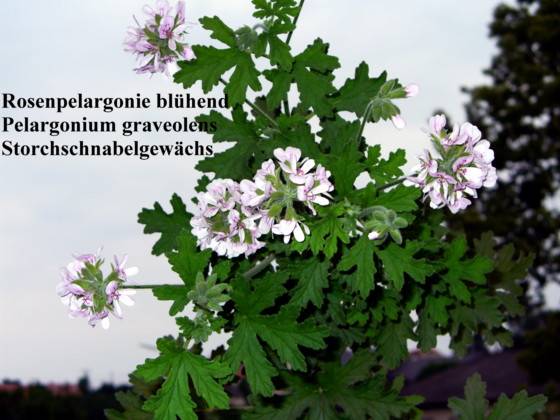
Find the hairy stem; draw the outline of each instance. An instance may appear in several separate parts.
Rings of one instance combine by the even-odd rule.
[[[288,34],[286,39],[286,43],[289,45],[291,40],[301,13],[305,0],[300,0],[300,2],[298,6],[298,11],[295,17],[293,22],[294,28]]]
[[[125,289],[151,289],[164,286],[169,287],[182,287],[185,285],[173,284],[174,285],[168,284],[151,284],[146,285],[126,285],[122,287]]]
[[[275,128],[279,128],[279,126],[277,122],[268,114],[261,108],[259,106],[252,102],[247,99],[243,102],[252,108],[252,109],[258,112],[268,120]],[[220,78],[220,82],[225,86],[227,86],[227,82],[224,79]]]
[[[403,182],[408,178],[406,177],[402,177],[383,185],[376,187],[376,190],[380,191],[391,187],[399,184]]]
[[[370,101],[366,107],[362,120],[361,124],[360,129],[356,137],[356,142],[359,142],[363,134],[366,125],[369,119],[373,105],[373,101]]]
[[[254,277],[268,267],[276,258],[276,254],[269,254],[266,258],[244,273],[243,276],[248,279]],[[151,284],[146,285],[127,285],[122,288],[129,289],[151,289],[164,286],[169,287],[184,287],[184,285],[178,284]]]
[[[276,257],[273,253],[267,256],[267,257],[242,275],[246,278],[249,279],[255,276],[265,269],[266,268],[274,261]]]
[[[254,110],[258,112],[266,118],[275,128],[279,128],[279,126],[277,122],[268,114],[257,105],[256,104],[249,101],[250,100],[245,100],[245,103],[251,107]]]

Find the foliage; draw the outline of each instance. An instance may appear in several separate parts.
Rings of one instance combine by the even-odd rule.
[[[543,411],[546,401],[545,396],[537,396],[529,397],[526,391],[520,391],[511,398],[503,394],[499,398],[495,405],[489,411],[488,402],[485,398],[486,390],[486,386],[482,381],[479,374],[475,374],[468,379],[465,388],[465,399],[453,398],[449,399],[449,406],[458,417],[465,420],[521,420],[534,418],[537,413]]]
[[[409,339],[425,352],[435,347],[437,335],[451,334],[451,347],[463,354],[478,334],[489,344],[511,345],[510,332],[503,327],[510,313],[520,314],[520,281],[532,261],[527,255],[516,256],[512,247],[498,247],[491,234],[480,235],[473,248],[466,237],[453,234],[442,222],[442,217],[421,201],[418,188],[400,185],[406,153],[397,149],[384,158],[379,145],[368,145],[362,134],[364,124],[390,119],[401,113],[394,101],[406,97],[404,87],[385,73],[372,77],[367,64],[361,62],[353,76],[337,88],[334,73],[341,65],[323,40],[317,39],[300,53],[293,52],[283,36],[293,30],[299,9],[293,0],[253,0],[259,25],[234,30],[216,16],[199,20],[219,46],[193,46],[197,59],[182,62],[174,80],[188,88],[199,82],[206,93],[222,83],[231,105],[229,116],[213,111],[199,119],[218,123],[212,141],[230,143],[230,148],[200,162],[197,168],[206,174],[199,187],[203,190],[210,178],[230,178],[237,182],[252,177],[277,147],[293,146],[331,171],[334,187],[331,203],[305,218],[311,232],[302,243],[285,243],[274,239],[252,256],[225,261],[209,251],[200,252],[188,227],[190,216],[179,196],[172,196],[173,213],[166,213],[158,203],[139,214],[145,232],[162,234],[153,249],[154,256],[164,254],[183,284],[153,288],[157,299],[172,301],[170,315],[179,315],[191,301],[197,317],[178,316],[179,337],[158,340],[159,356],[140,365],[133,375],[147,382],[159,382],[156,392],[142,396],[141,411],[153,413],[156,419],[195,418],[199,410],[227,408],[226,384],[246,384],[252,408],[247,417],[267,419],[302,418],[412,418],[420,414],[415,406],[423,400],[416,396],[401,397],[402,380],[388,381],[387,374],[407,357]],[[530,413],[543,404],[520,393],[511,399],[500,399],[491,418],[499,418],[517,407]],[[479,411],[486,406],[477,380],[470,380],[466,402],[453,399],[452,406],[459,412]],[[200,345],[211,333],[224,330],[232,335],[224,349],[214,352],[209,360],[200,355]],[[299,103],[291,109],[286,96],[293,87],[299,92]],[[375,229],[379,236],[369,237],[358,230],[359,225]],[[316,116],[320,127],[317,137],[313,134],[309,120]],[[265,71],[256,65],[257,59],[270,62]],[[262,92],[265,78],[270,84],[269,92]],[[369,179],[360,185],[358,177]],[[251,103],[253,93],[260,97]]]

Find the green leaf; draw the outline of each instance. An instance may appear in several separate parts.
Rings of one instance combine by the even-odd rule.
[[[397,380],[389,387],[383,374],[379,372],[374,373],[373,369],[376,363],[376,358],[366,350],[361,350],[353,354],[351,359],[343,366],[339,361],[321,364],[321,369],[314,382],[305,382],[294,375],[288,374],[282,375],[290,388],[290,393],[280,408],[273,407],[259,406],[255,412],[248,415],[249,419],[275,420],[294,419],[301,418],[305,414],[305,418],[314,419],[336,419],[340,418],[359,419],[370,418],[384,420],[395,418],[406,418],[415,411],[415,405],[421,402],[422,398],[415,396],[403,397],[399,396],[402,380]]]
[[[529,397],[526,391],[520,391],[514,395],[511,399],[503,394],[500,396],[491,413],[488,418],[488,420],[521,420],[532,419],[537,413],[541,412],[545,409],[547,398],[542,395],[537,395]]]
[[[233,371],[237,370],[242,363],[245,368],[249,384],[254,393],[268,396],[272,395],[274,389],[271,378],[277,374],[277,369],[267,360],[265,351],[258,337],[273,350],[274,350],[283,364],[290,365],[292,369],[302,371],[306,366],[305,359],[298,346],[316,349],[324,348],[325,344],[323,340],[328,334],[326,327],[321,327],[310,321],[297,322],[299,310],[291,306],[285,306],[279,313],[272,315],[262,315],[260,312],[274,304],[275,299],[286,291],[281,285],[281,278],[285,274],[278,273],[262,279],[252,288],[244,278],[237,278],[233,284],[232,298],[238,307],[234,322],[236,326],[227,351],[225,357]]]
[[[338,58],[328,55],[329,44],[324,43],[321,39],[317,39],[300,54],[296,56],[293,71],[293,75],[299,91],[301,103],[304,108],[312,108],[318,116],[328,116],[332,115],[332,105],[326,97],[336,91],[332,83],[334,77],[331,72],[340,67]]]
[[[211,255],[211,251],[207,250],[201,252],[198,248],[196,239],[188,230],[183,230],[177,238],[177,244],[176,251],[168,252],[166,255],[173,271],[177,273],[189,289],[193,287],[197,273],[204,272],[209,263]]]
[[[401,290],[404,284],[404,273],[406,273],[415,280],[420,283],[424,283],[427,276],[431,275],[434,271],[433,266],[423,258],[418,259],[413,256],[421,249],[422,243],[414,241],[408,241],[404,248],[392,243],[384,249],[376,252],[383,263],[385,272],[388,278],[392,283],[396,290]]]
[[[177,239],[179,235],[189,224],[190,216],[186,210],[186,206],[178,195],[174,194],[171,200],[172,212],[168,214],[163,209],[160,204],[156,202],[153,210],[144,208],[140,213],[138,217],[138,223],[145,225],[144,233],[148,234],[157,233],[161,233],[161,238],[153,245],[152,254],[157,255],[172,251],[177,248]]]
[[[265,77],[272,83],[272,87],[268,93],[266,99],[268,107],[272,109],[277,108],[288,93],[290,89],[292,82],[293,78],[292,74],[285,71],[275,70],[268,70],[264,71]]]
[[[387,191],[383,191],[372,201],[372,205],[379,205],[393,210],[396,212],[410,212],[415,210],[418,208],[417,201],[422,194],[419,188],[412,187],[400,186]]]
[[[480,335],[490,344],[498,342],[504,347],[511,346],[511,332],[501,327],[505,320],[505,314],[501,307],[500,301],[497,297],[488,295],[488,291],[484,288],[478,287],[473,290],[472,298],[473,304],[465,304],[457,302],[450,312],[451,328],[450,333],[452,337],[450,347],[459,355],[465,354],[468,347],[472,342],[475,335]]]
[[[423,352],[427,352],[436,347],[437,343],[437,339],[438,331],[434,323],[424,311],[422,314],[420,314],[417,328],[416,333],[418,337],[418,346]]]
[[[189,88],[200,80],[204,93],[208,93],[218,84],[225,73],[232,68],[236,68],[226,85],[225,92],[231,105],[241,104],[245,100],[248,86],[254,91],[258,91],[262,88],[258,78],[260,73],[256,68],[250,54],[239,50],[238,48],[220,49],[204,46],[192,46],[197,59],[179,62],[180,70],[174,74],[174,81],[183,85],[185,89]],[[213,34],[227,40],[224,31],[214,31]],[[216,21],[212,21],[214,25]]]
[[[364,234],[345,254],[338,265],[338,269],[342,271],[346,271],[356,267],[356,277],[351,277],[350,288],[354,291],[359,292],[362,297],[366,298],[375,285],[374,276],[376,272],[374,261],[374,252],[376,248],[373,241],[369,240]]]
[[[182,84],[185,89],[192,87],[196,82],[201,81],[203,92],[208,94],[213,88],[219,84],[222,75],[237,64],[237,60],[240,54],[246,54],[232,48],[228,49],[220,49],[208,46],[198,46],[196,45],[192,47],[197,59],[186,61],[179,61],[180,70],[174,74],[174,79],[175,83]]]
[[[187,296],[190,289],[185,286],[164,285],[162,286],[157,286],[152,288],[152,293],[158,300],[163,301],[172,301],[173,303],[169,311],[170,316],[174,316],[178,313],[183,311],[189,301]]]
[[[298,89],[300,93],[300,98],[302,107],[307,108],[312,108],[318,116],[330,116],[332,112],[331,106],[326,97],[336,89],[331,85],[334,78],[329,75],[325,75],[308,69],[304,66],[296,62],[293,72]]]
[[[313,259],[307,262],[296,266],[298,268],[292,272],[292,277],[298,279],[298,283],[293,293],[290,303],[300,307],[305,307],[311,301],[317,308],[321,307],[324,298],[323,289],[328,287],[328,270],[330,265],[329,261],[319,262]]]
[[[326,257],[330,259],[337,252],[339,241],[346,244],[350,239],[344,225],[344,219],[342,216],[346,213],[342,203],[337,204],[331,204],[326,207],[317,209],[320,218],[311,226],[311,234],[309,237],[309,244],[312,251],[316,256],[322,250]]]
[[[204,17],[200,19],[202,27],[212,32],[211,38],[218,40],[231,47],[236,47],[237,43],[234,30],[228,27],[219,17],[215,16],[213,17]]]
[[[276,35],[272,34],[267,34],[267,40],[269,45],[270,51],[270,59],[273,64],[277,64],[281,68],[288,71],[291,70],[292,65],[294,60],[290,52],[290,47],[284,42]]]
[[[195,412],[196,405],[191,397],[190,380],[194,387],[195,392],[212,408],[225,409],[229,407],[229,398],[221,386],[216,380],[228,376],[231,372],[226,366],[216,361],[212,361],[183,349],[177,342],[168,338],[158,339],[157,345],[161,355],[155,359],[147,359],[143,365],[139,365],[135,370],[134,375],[146,381],[153,381],[162,377],[165,378],[161,388],[145,402],[143,408],[148,411],[153,412],[156,420],[176,420],[177,415],[182,419],[197,419],[198,417]]]
[[[380,88],[378,93],[371,99],[370,104],[371,107],[370,120],[376,122],[382,119],[387,120],[394,116],[399,114],[400,112],[399,108],[395,105],[394,105],[392,100],[406,97],[406,93],[396,79],[393,79],[385,82]]]
[[[491,274],[492,279],[495,284],[496,296],[504,306],[509,314],[514,315],[521,315],[525,312],[525,308],[519,299],[526,293],[520,283],[526,276],[529,268],[533,265],[534,256],[521,254],[516,258],[514,258],[515,251],[513,246],[510,244],[503,247],[498,251],[495,250],[496,245],[493,232],[487,232],[479,239],[475,239],[474,241],[477,254],[494,260],[494,270]]]
[[[336,190],[339,197],[343,197],[348,195],[354,191],[354,185],[357,178],[364,170],[364,154],[361,150],[360,141],[356,141],[356,136],[360,127],[359,121],[354,121],[352,124],[339,117],[333,119],[326,119],[321,122],[322,130],[319,134],[322,140],[320,145],[323,151],[322,162],[327,169],[332,173]]]
[[[460,236],[450,244],[445,253],[443,264],[449,270],[441,277],[448,283],[451,294],[466,303],[470,302],[471,294],[463,281],[464,280],[470,281],[477,284],[485,284],[486,280],[485,275],[493,270],[493,263],[489,258],[481,256],[476,256],[470,259],[462,259],[466,253],[467,249],[467,243],[464,236]]]
[[[369,78],[369,66],[363,61],[356,69],[354,79],[348,79],[340,89],[338,95],[332,100],[337,110],[353,112],[359,117],[363,115],[368,104],[378,93],[380,88],[386,82],[386,73],[384,72],[376,78]]]
[[[415,340],[416,337],[413,331],[413,323],[408,315],[403,315],[400,321],[386,323],[381,328],[381,332],[377,338],[378,348],[378,353],[382,356],[383,360],[390,369],[396,368],[408,355],[407,341],[408,339]]]
[[[404,174],[401,168],[406,164],[406,155],[405,150],[399,149],[390,153],[388,159],[381,159],[381,148],[379,144],[368,148],[368,155],[366,164],[371,178],[375,181],[376,186],[380,186],[395,180]]]
[[[486,416],[488,409],[488,402],[485,397],[486,395],[486,386],[478,373],[471,376],[467,381],[465,388],[465,399],[453,398],[449,398],[449,406],[457,416],[464,420],[528,420],[533,418],[538,413],[544,411],[547,398],[542,395],[538,395],[529,397],[526,391],[521,391],[517,393],[510,399],[506,395],[502,394],[490,412],[488,416]]]
[[[449,406],[454,413],[464,420],[484,420],[488,406],[488,402],[485,398],[486,392],[486,386],[479,374],[473,374],[467,381],[465,388],[465,399],[453,398],[449,398]]]
[[[296,0],[251,0],[256,10],[253,14],[254,17],[264,20],[272,20],[273,23],[270,29],[275,33],[286,33],[294,28],[292,21],[297,14],[300,8],[296,6]]]
[[[264,395],[272,395],[275,389],[271,379],[279,373],[268,359],[264,350],[258,339],[257,331],[254,328],[248,321],[240,320],[235,329],[233,336],[228,342],[228,348],[225,359],[234,370],[238,370],[240,365],[243,365],[250,385],[253,393]]]
[[[257,92],[262,89],[259,79],[260,74],[256,67],[250,55],[245,53],[241,53],[236,56],[235,70],[223,91],[228,95],[229,104],[235,105],[243,103],[245,101],[247,93],[247,88],[250,87],[253,91]]]
[[[205,172],[212,172],[216,174],[216,178],[231,179],[248,179],[254,177],[254,171],[250,163],[254,158],[256,153],[258,162],[262,162],[264,157],[256,128],[253,122],[248,121],[247,115],[241,107],[235,107],[232,112],[232,118],[231,120],[223,116],[216,111],[212,111],[209,115],[198,117],[197,121],[215,122],[217,127],[216,131],[213,135],[213,142],[235,142],[234,146],[223,152],[214,155],[198,162],[195,169]]]
[[[429,317],[437,323],[442,326],[447,324],[449,317],[447,307],[451,305],[454,302],[446,296],[429,295],[426,299],[424,310]]]
[[[124,420],[128,419],[143,420],[152,420],[153,418],[152,414],[142,409],[143,401],[138,395],[131,391],[119,391],[115,393],[115,397],[125,411],[122,412],[112,409],[105,410],[106,417],[110,420]]]

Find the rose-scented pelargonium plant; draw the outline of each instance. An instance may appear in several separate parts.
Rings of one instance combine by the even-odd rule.
[[[403,85],[384,72],[372,77],[367,63],[361,63],[350,78],[337,87],[333,73],[341,66],[320,38],[298,53],[289,46],[304,2],[291,0],[253,0],[257,25],[232,29],[217,16],[199,19],[214,45],[189,47],[184,37],[185,4],[175,7],[162,0],[147,10],[148,22],[132,31],[126,47],[147,62],[138,71],[165,72],[169,63],[180,60],[173,80],[187,89],[200,81],[205,94],[222,87],[232,108],[224,114],[213,111],[197,120],[217,124],[212,141],[234,143],[231,148],[199,162],[195,168],[205,174],[199,180],[190,213],[181,197],[173,195],[169,214],[158,204],[139,213],[146,234],[160,234],[151,252],[168,260],[178,279],[165,285],[130,285],[126,280],[130,273],[118,259],[104,278],[99,256],[81,255],[65,269],[59,291],[73,316],[87,316],[92,325],[120,312],[119,302],[128,303],[127,289],[150,289],[158,300],[171,302],[169,315],[176,318],[178,331],[157,341],[158,354],[137,367],[131,375],[132,390],[117,396],[125,411],[107,410],[112,419],[191,419],[210,417],[273,419],[358,419],[419,418],[422,396],[401,396],[402,378],[389,380],[387,375],[407,358],[409,341],[425,352],[435,347],[438,335],[449,335],[451,349],[463,356],[477,335],[489,345],[511,345],[508,318],[522,314],[520,282],[531,262],[531,255],[517,255],[509,244],[498,246],[491,233],[473,239],[446,229],[445,214],[462,210],[476,200],[476,189],[492,187],[496,180],[492,149],[476,127],[468,123],[447,132],[443,115],[430,118],[427,141],[432,143],[412,173],[404,174],[405,152],[399,149],[382,158],[381,148],[364,137],[365,125],[389,119],[399,129],[405,124],[396,101],[417,95],[417,85]],[[488,410],[481,379],[475,376],[467,383],[465,400],[453,399],[449,407],[463,418],[484,418]],[[501,396],[490,417],[504,419],[514,412],[524,419],[543,409],[546,399],[521,392],[511,399]],[[201,352],[212,333],[229,333],[226,343],[206,357]],[[288,92],[298,90],[298,103],[290,103]]]

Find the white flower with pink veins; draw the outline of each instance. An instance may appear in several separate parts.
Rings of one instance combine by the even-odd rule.
[[[285,149],[278,148],[273,151],[274,155],[278,161],[281,168],[287,176],[289,180],[296,184],[304,184],[308,174],[315,165],[315,161],[313,159],[305,158],[300,163],[299,161],[301,157],[301,150],[293,147],[288,147]]]
[[[262,163],[261,167],[256,174],[253,181],[249,180],[242,180],[240,184],[241,198],[242,205],[254,207],[260,205],[269,198],[274,189],[270,178],[275,176],[275,171],[276,167],[273,161],[270,159]]]
[[[324,176],[318,176],[316,174],[307,176],[305,183],[297,188],[297,199],[304,202],[311,211],[313,215],[316,215],[316,211],[314,208],[313,203],[322,206],[327,206],[329,203],[328,192],[332,190],[332,183]],[[318,170],[322,168],[319,164]]]
[[[445,129],[446,120],[444,115],[437,115],[430,118],[429,125],[430,133],[437,149],[444,155],[435,159],[428,150],[420,160],[420,164],[416,171],[416,175],[407,179],[421,187],[432,208],[440,208],[446,206],[454,213],[464,209],[470,205],[471,201],[468,197],[477,198],[477,189],[484,187],[493,187],[497,179],[496,169],[491,164],[494,159],[494,154],[487,140],[482,140],[482,134],[478,128],[472,124],[466,122],[460,126],[456,125],[450,134]]]
[[[262,235],[257,222],[261,215],[256,207],[245,205],[248,201],[255,200],[255,193],[247,200],[247,194],[252,194],[251,189],[247,188],[248,184],[245,184],[245,194],[240,185],[233,181],[227,180],[214,180],[208,185],[206,191],[198,195],[197,211],[191,219],[192,232],[197,238],[197,244],[202,249],[211,249],[219,255],[235,258],[241,255],[250,255],[265,245],[257,239]],[[242,200],[244,195],[247,201]]]
[[[297,242],[302,242],[305,240],[305,236],[311,234],[308,226],[301,222],[294,220],[280,220],[278,223],[272,226],[272,234],[283,236],[284,243],[289,243],[292,235]]]
[[[58,285],[57,290],[63,304],[68,307],[68,313],[71,318],[87,318],[90,325],[94,326],[100,321],[103,328],[108,329],[110,324],[109,317],[112,314],[118,318],[122,317],[121,303],[131,307],[135,303],[130,297],[135,291],[125,289],[125,284],[129,277],[135,275],[138,271],[136,267],[125,268],[127,257],[120,260],[115,256],[111,274],[105,279],[100,268],[102,264],[98,254],[84,254],[77,257],[62,270],[62,282]]]

